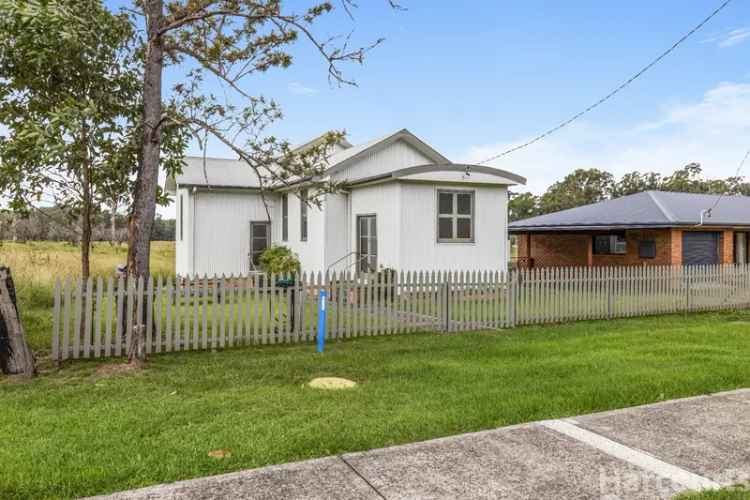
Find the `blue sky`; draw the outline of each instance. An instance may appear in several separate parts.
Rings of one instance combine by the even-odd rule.
[[[312,47],[302,41],[293,48],[294,66],[248,79],[243,86],[249,92],[275,98],[283,107],[286,117],[272,128],[275,134],[298,144],[328,129],[347,129],[351,142],[361,142],[401,128],[408,128],[454,161],[478,161],[558,123],[601,97],[670,45],[720,4],[720,0],[603,2],[597,1],[477,1],[457,2],[402,0],[407,11],[391,11],[384,0],[361,0],[353,22],[340,9],[315,26],[321,36],[353,32],[353,40],[362,44],[382,36],[387,40],[370,54],[363,67],[344,66],[345,74],[359,82],[356,88],[329,86],[325,66]],[[619,174],[636,169],[668,173],[690,161],[701,162],[709,176],[731,176],[750,143],[750,2],[736,0],[674,53],[615,98],[574,125],[539,144],[492,164],[529,177],[529,189],[538,193],[574,168],[598,167]],[[212,144],[209,154],[232,156],[222,148]],[[291,8],[308,6],[309,2],[296,0],[286,4]],[[169,72],[169,80],[178,79],[182,70],[173,67]]]

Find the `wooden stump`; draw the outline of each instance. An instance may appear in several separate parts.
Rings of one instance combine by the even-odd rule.
[[[0,267],[0,368],[4,374],[21,374],[27,377],[32,377],[36,374],[35,361],[32,352],[28,345],[18,312],[16,300],[15,289],[10,270],[6,267]]]

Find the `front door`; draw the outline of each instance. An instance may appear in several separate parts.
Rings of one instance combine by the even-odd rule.
[[[357,217],[357,250],[358,258],[357,269],[361,272],[376,272],[378,263],[377,258],[377,227],[375,215],[361,215]]]
[[[260,267],[260,256],[266,248],[270,247],[271,230],[269,221],[252,221],[250,224],[250,236],[251,262],[252,266],[251,267],[256,269]]]

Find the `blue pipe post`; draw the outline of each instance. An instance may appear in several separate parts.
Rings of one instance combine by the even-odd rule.
[[[319,295],[319,310],[318,319],[317,342],[317,352],[323,353],[324,349],[326,332],[326,312],[327,294],[325,289],[321,289]]]

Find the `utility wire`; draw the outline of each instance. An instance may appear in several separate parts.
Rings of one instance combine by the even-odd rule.
[[[723,3],[697,25],[683,36],[668,49],[662,53],[639,71],[608,94],[578,113],[556,126],[548,130],[528,141],[522,144],[513,147],[477,163],[482,164],[490,162],[532,145],[560,130],[596,108],[613,97],[661,61],[706,24],[727,6],[733,0],[725,0]]]
[[[750,156],[750,149],[748,149],[738,167],[735,173],[734,178],[738,177],[742,169]],[[722,192],[715,202],[711,208],[706,211],[709,217],[713,209],[715,209],[724,196],[726,192]]]

